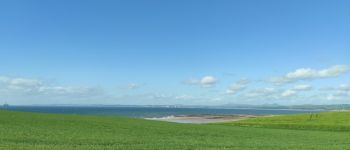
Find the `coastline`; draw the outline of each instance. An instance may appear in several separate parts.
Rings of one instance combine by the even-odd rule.
[[[186,116],[170,116],[158,118],[145,118],[143,119],[150,120],[161,121],[178,123],[195,124],[201,124],[216,123],[231,122],[254,118],[260,117],[262,116],[250,115],[190,115]]]

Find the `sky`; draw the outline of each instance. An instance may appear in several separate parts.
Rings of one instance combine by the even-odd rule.
[[[350,104],[350,2],[346,0],[331,1],[327,0],[268,0],[264,1],[256,0],[178,0],[174,1],[154,0],[54,0],[50,1],[40,0],[8,0],[0,2],[0,103],[7,103],[17,105],[44,105],[61,104],[84,105],[98,104],[113,105],[117,104],[128,105],[206,105],[249,104],[253,105],[268,104],[292,105],[307,104]]]

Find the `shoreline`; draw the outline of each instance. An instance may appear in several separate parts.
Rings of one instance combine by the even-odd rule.
[[[143,119],[150,120],[158,121],[171,122],[177,123],[192,124],[201,124],[216,123],[233,122],[248,119],[260,117],[264,117],[263,116],[251,115],[190,115],[186,116],[170,116],[158,118],[145,118]]]

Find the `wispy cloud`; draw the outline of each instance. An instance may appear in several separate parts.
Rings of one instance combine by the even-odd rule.
[[[70,99],[68,100],[76,99],[81,99],[83,98],[99,96],[103,94],[103,90],[99,88],[91,87],[78,87],[66,86],[54,85],[46,82],[42,80],[35,79],[19,78],[14,77],[0,76],[0,96],[6,96],[10,98],[12,97],[16,97],[16,99],[27,100],[34,97],[48,100],[57,99]],[[60,103],[58,102],[51,102],[54,103]]]
[[[135,83],[131,83],[129,84],[128,84],[126,88],[130,90],[132,90],[140,88],[142,85],[140,84]]]
[[[213,87],[218,83],[218,79],[213,76],[205,76],[199,79],[192,79],[182,82],[189,85],[194,85],[199,86],[205,88],[209,88]]]
[[[243,91],[246,87],[247,89],[247,87],[250,82],[248,79],[242,79],[238,81],[230,86],[226,91],[226,93],[232,95],[236,94],[241,91]]]
[[[349,65],[336,65],[329,68],[319,70],[315,69],[307,68],[301,68],[296,70],[292,72],[290,72],[283,76],[279,77],[274,77],[269,80],[269,82],[271,82],[277,85],[285,84],[287,83],[291,83],[303,80],[311,80],[315,79],[324,78],[336,77],[344,74],[348,72],[350,69]]]
[[[308,91],[312,90],[312,86],[310,85],[305,84],[301,84],[299,85],[295,85],[292,89],[292,90],[297,91]]]
[[[284,91],[281,95],[283,97],[291,97],[296,95],[298,93],[296,91],[292,90],[288,90]]]
[[[265,88],[253,89],[244,94],[243,96],[246,97],[254,99],[271,99],[271,97],[274,97],[278,92],[279,91],[274,88],[266,87],[268,88]]]
[[[0,76],[0,88],[3,90],[24,91],[22,92],[38,91],[42,86],[43,88],[44,84],[42,81],[33,79],[17,78],[13,78],[4,76]]]
[[[329,95],[329,98],[332,99],[338,100],[341,99],[345,99],[350,100],[350,86],[346,84],[342,84],[340,85],[336,88],[333,89],[335,89],[333,93],[334,94]]]

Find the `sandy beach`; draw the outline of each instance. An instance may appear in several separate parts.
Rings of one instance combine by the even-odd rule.
[[[148,120],[153,120],[171,122],[182,123],[201,124],[213,123],[228,122],[238,121],[240,120],[252,118],[256,118],[258,116],[250,115],[235,115],[227,116],[209,115],[203,115],[199,116],[171,116],[159,118],[144,118]]]

